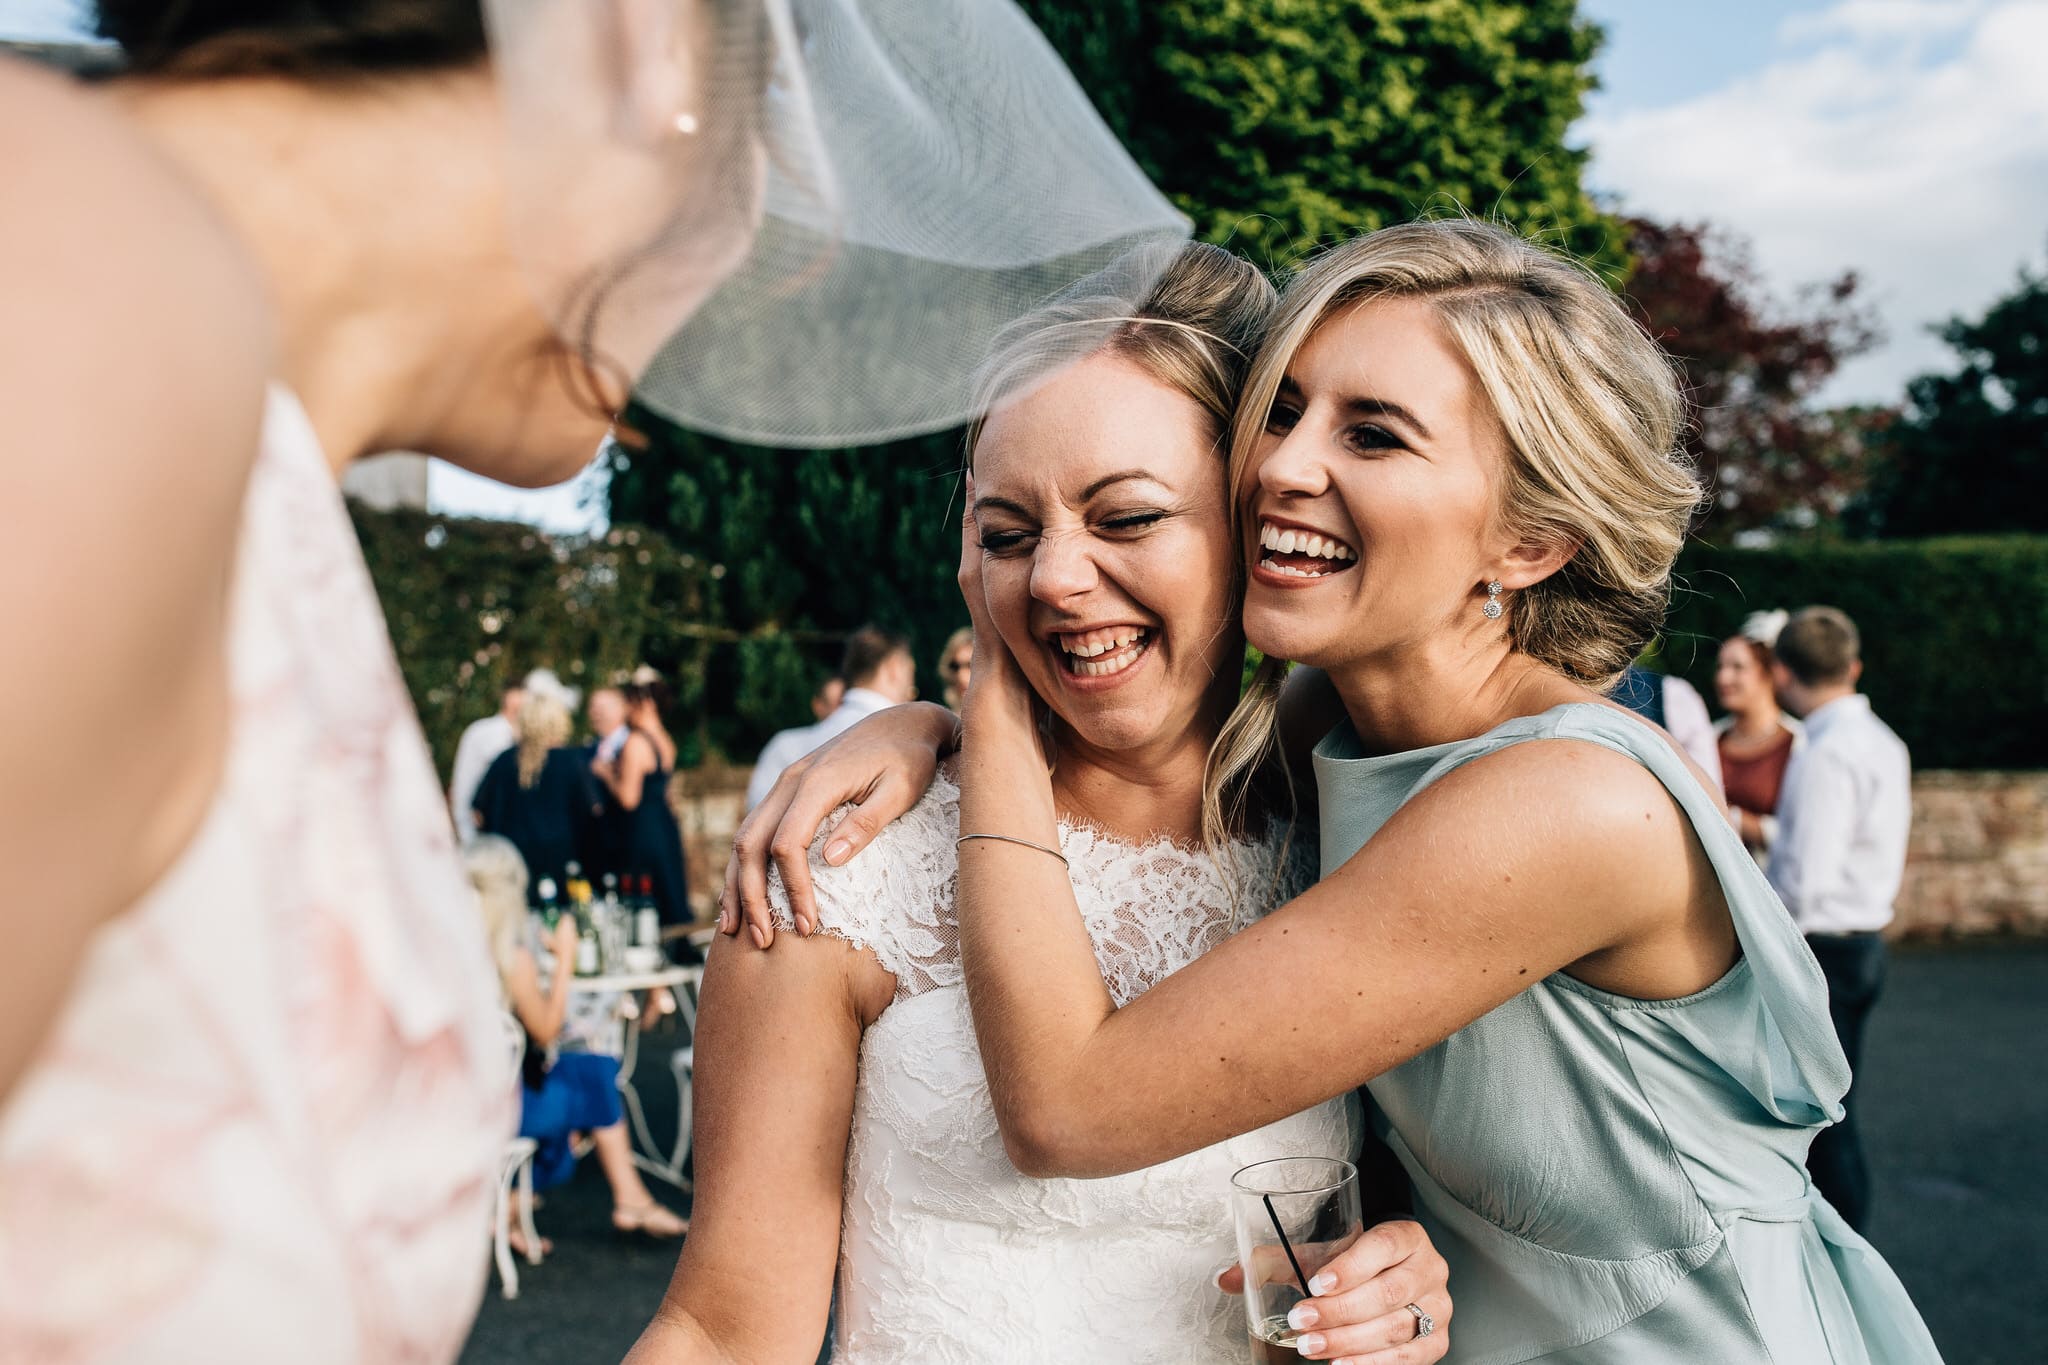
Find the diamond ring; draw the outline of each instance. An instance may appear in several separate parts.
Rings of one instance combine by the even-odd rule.
[[[1432,1334],[1437,1326],[1433,1317],[1415,1303],[1409,1303],[1404,1306],[1415,1318],[1417,1339],[1426,1337]]]

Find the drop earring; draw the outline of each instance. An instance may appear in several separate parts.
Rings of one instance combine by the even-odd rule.
[[[1487,620],[1498,620],[1504,612],[1499,596],[1503,589],[1502,584],[1497,580],[1491,580],[1486,585],[1488,599],[1481,610]]]

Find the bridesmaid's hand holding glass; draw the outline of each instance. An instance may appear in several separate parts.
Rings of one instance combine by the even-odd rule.
[[[1303,1333],[1296,1346],[1305,1358],[1359,1365],[1432,1365],[1447,1354],[1453,1305],[1448,1289],[1448,1267],[1420,1224],[1409,1218],[1377,1223],[1323,1267],[1309,1285],[1316,1295],[1295,1305],[1289,1324]],[[1217,1275],[1217,1286],[1232,1295],[1243,1292],[1242,1268],[1234,1263]],[[1431,1331],[1421,1336],[1423,1321],[1408,1305],[1428,1316]]]

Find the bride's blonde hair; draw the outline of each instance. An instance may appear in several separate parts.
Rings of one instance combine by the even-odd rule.
[[[1311,260],[1287,286],[1250,372],[1234,424],[1231,459],[1233,506],[1253,473],[1269,411],[1292,358],[1327,319],[1341,309],[1378,298],[1426,298],[1478,379],[1508,444],[1496,517],[1519,541],[1577,547],[1562,569],[1511,597],[1503,620],[1511,647],[1588,686],[1604,689],[1633,660],[1662,624],[1672,568],[1703,492],[1679,445],[1683,408],[1677,371],[1667,355],[1596,276],[1573,261],[1490,223],[1452,217],[1385,228],[1331,248]],[[1242,809],[1255,772],[1277,748],[1274,726],[1282,662],[1267,660],[1213,749],[1204,801],[1204,830],[1229,828]]]

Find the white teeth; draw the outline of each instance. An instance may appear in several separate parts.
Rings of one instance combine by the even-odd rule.
[[[1328,576],[1335,570],[1310,570],[1281,564],[1276,560],[1268,558],[1261,561],[1261,567],[1268,571],[1282,575],[1300,578],[1318,578]]]
[[[1261,523],[1260,547],[1281,554],[1302,554],[1327,560],[1346,561],[1357,559],[1356,553],[1340,542],[1314,533],[1283,530],[1268,523]]]
[[[1069,654],[1079,658],[1088,659],[1123,648],[1138,639],[1144,632],[1136,630],[1126,630],[1103,640],[1092,643],[1080,643],[1062,642],[1062,648]]]
[[[1127,629],[1120,631],[1104,643],[1077,645],[1062,642],[1061,647],[1068,656],[1070,671],[1079,676],[1094,677],[1110,676],[1121,672],[1135,664],[1149,645],[1149,633],[1140,629]],[[1115,656],[1102,659],[1103,654]]]

